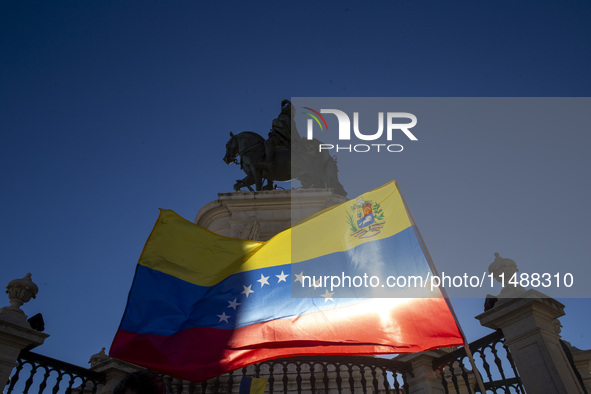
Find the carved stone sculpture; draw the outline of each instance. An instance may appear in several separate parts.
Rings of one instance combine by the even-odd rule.
[[[2,308],[0,308],[0,320],[3,320],[29,328],[31,327],[27,321],[27,317],[23,311],[19,308],[25,303],[28,302],[31,298],[35,298],[38,292],[38,288],[36,284],[32,282],[30,272],[23,279],[17,279],[10,281],[6,288],[6,292],[10,301],[10,305]]]
[[[105,361],[110,360],[110,358],[106,353],[106,348],[102,347],[101,351],[91,356],[89,361],[91,368],[95,367]]]
[[[511,259],[501,257],[498,252],[495,252],[495,259],[489,266],[488,271],[493,274],[496,280],[504,286],[497,298],[512,298],[517,297],[524,292],[523,287],[518,284],[519,281],[512,277],[518,272],[517,264]]]
[[[27,273],[25,277],[21,279],[16,279],[11,281],[7,286],[6,292],[8,295],[10,302],[10,306],[15,309],[20,309],[20,306],[27,302],[32,298],[35,298],[38,291],[38,287],[31,279],[31,273]]]
[[[259,236],[260,224],[256,216],[251,216],[245,224],[238,238],[242,239],[251,240],[259,240]]]

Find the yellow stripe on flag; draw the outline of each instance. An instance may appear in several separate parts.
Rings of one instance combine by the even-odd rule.
[[[294,264],[333,253],[347,251],[365,242],[378,240],[390,237],[404,230],[412,225],[405,209],[403,201],[395,180],[385,185],[364,194],[357,198],[327,209],[299,223],[292,228],[292,256]],[[384,213],[384,219],[378,222],[384,223],[378,234],[370,238],[360,238],[351,236],[352,231],[348,225],[347,220],[350,214],[356,220],[355,213],[352,208],[357,202],[362,201],[371,201],[373,205],[377,204]]]
[[[171,210],[162,210],[154,228],[140,258],[139,264],[197,285],[210,286],[217,284],[232,274],[268,267],[300,262],[338,252],[349,250],[365,242],[383,239],[394,235],[412,225],[407,214],[395,180],[379,188],[364,194],[358,198],[325,210],[280,233],[267,242],[248,241],[220,236],[182,218]],[[352,236],[352,231],[348,223],[356,220],[354,206],[361,201],[370,202],[373,207],[379,207],[383,213],[383,219],[376,220],[380,230],[369,239]]]
[[[162,210],[142,254],[139,264],[173,276],[196,285],[207,286],[215,285],[232,274],[267,267],[288,264],[290,260],[290,233],[283,232],[276,236],[272,245],[268,243],[230,238],[213,233],[184,219],[171,210]]]

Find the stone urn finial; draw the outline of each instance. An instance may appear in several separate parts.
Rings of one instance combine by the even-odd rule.
[[[90,359],[89,363],[91,364],[91,368],[93,368],[105,361],[110,360],[110,358],[106,353],[106,348],[102,347],[101,351],[91,356]]]
[[[17,279],[10,281],[6,288],[7,288],[6,292],[8,295],[10,302],[10,307],[14,309],[20,310],[20,306],[27,302],[32,298],[35,298],[38,291],[38,287],[31,279],[31,273],[27,273],[25,277],[21,279]]]
[[[518,272],[517,265],[514,260],[506,258],[501,257],[499,253],[495,252],[494,254],[495,258],[493,262],[489,265],[488,269],[489,273],[494,274],[495,279],[500,283],[504,282],[505,286],[513,275]]]
[[[488,268],[489,273],[493,274],[496,280],[504,286],[499,295],[499,298],[511,298],[519,296],[524,291],[523,287],[518,284],[520,278],[512,278],[519,271],[514,260],[501,257],[499,253],[495,252],[494,254],[495,258]]]

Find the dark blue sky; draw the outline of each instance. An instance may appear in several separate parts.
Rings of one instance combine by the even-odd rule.
[[[292,97],[586,97],[591,90],[591,4],[587,2],[490,1],[468,2],[407,1],[272,2],[75,2],[7,1],[0,3],[0,151],[3,221],[1,232],[2,284],[31,272],[40,289],[39,297],[24,307],[29,316],[42,311],[50,337],[39,352],[82,365],[103,346],[109,346],[120,319],[136,263],[160,207],[173,209],[189,220],[219,192],[229,192],[235,179],[242,176],[235,166],[227,167],[221,160],[229,131],[255,130],[265,135],[282,99]],[[521,248],[504,246],[516,237],[512,233],[500,235],[503,220],[514,218],[502,215],[516,187],[523,198],[529,180],[514,177],[506,184],[491,185],[481,193],[501,197],[506,204],[474,206],[483,214],[465,233],[483,233],[478,248],[470,251],[469,262],[487,267],[495,250],[519,261],[540,247],[535,234],[524,236]],[[455,232],[439,239],[440,228],[429,216],[457,194],[472,192],[468,178],[463,190],[440,190],[445,199],[410,197],[427,195],[430,178],[419,178],[399,164],[390,178],[413,178],[401,185],[435,260],[464,256],[460,242],[466,234]],[[557,189],[563,182],[580,188],[564,190],[563,206],[576,196],[577,228],[590,224],[589,208],[577,200],[589,195],[588,177],[589,161],[577,153],[562,172],[552,175]],[[503,158],[534,154],[549,166],[569,158],[565,149],[558,158],[552,150],[561,140],[562,129],[554,136],[546,136],[542,145],[533,131],[530,146],[524,142],[482,171],[490,174]],[[568,307],[563,335],[577,346],[591,348],[591,338],[581,330],[589,301],[564,300]],[[485,333],[471,317],[480,310],[480,302],[458,301],[457,308],[466,310],[462,323],[472,340]],[[590,137],[568,134],[569,141],[583,149]],[[585,234],[564,229],[565,238],[584,238]],[[438,168],[442,163],[435,160],[424,167]],[[552,251],[561,254],[559,241]]]

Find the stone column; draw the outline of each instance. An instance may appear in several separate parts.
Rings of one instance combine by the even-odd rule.
[[[407,376],[407,382],[409,386],[409,394],[443,394],[444,390],[439,372],[433,369],[433,361],[448,353],[445,349],[437,349],[416,353],[406,354],[398,356],[394,359],[402,361],[409,362],[412,366],[412,376]],[[460,377],[459,382],[463,385],[463,379]],[[451,351],[456,349],[445,348]],[[470,374],[471,379],[474,375]]]
[[[30,349],[41,345],[49,335],[32,329],[27,321],[27,316],[20,308],[23,304],[36,296],[38,289],[31,279],[31,274],[27,274],[24,278],[11,281],[7,287],[7,292],[9,296],[10,306],[0,308],[0,392],[3,392],[6,383],[10,377],[12,370],[17,364],[17,359],[22,349]]]
[[[522,382],[526,391],[532,393],[563,393],[568,394],[583,393],[582,389],[560,343],[560,337],[556,331],[556,318],[564,315],[564,305],[534,290],[529,290],[521,293],[520,298],[500,299],[493,308],[481,314],[476,317],[482,325],[494,329],[501,329],[505,337],[505,343],[510,349]]]

